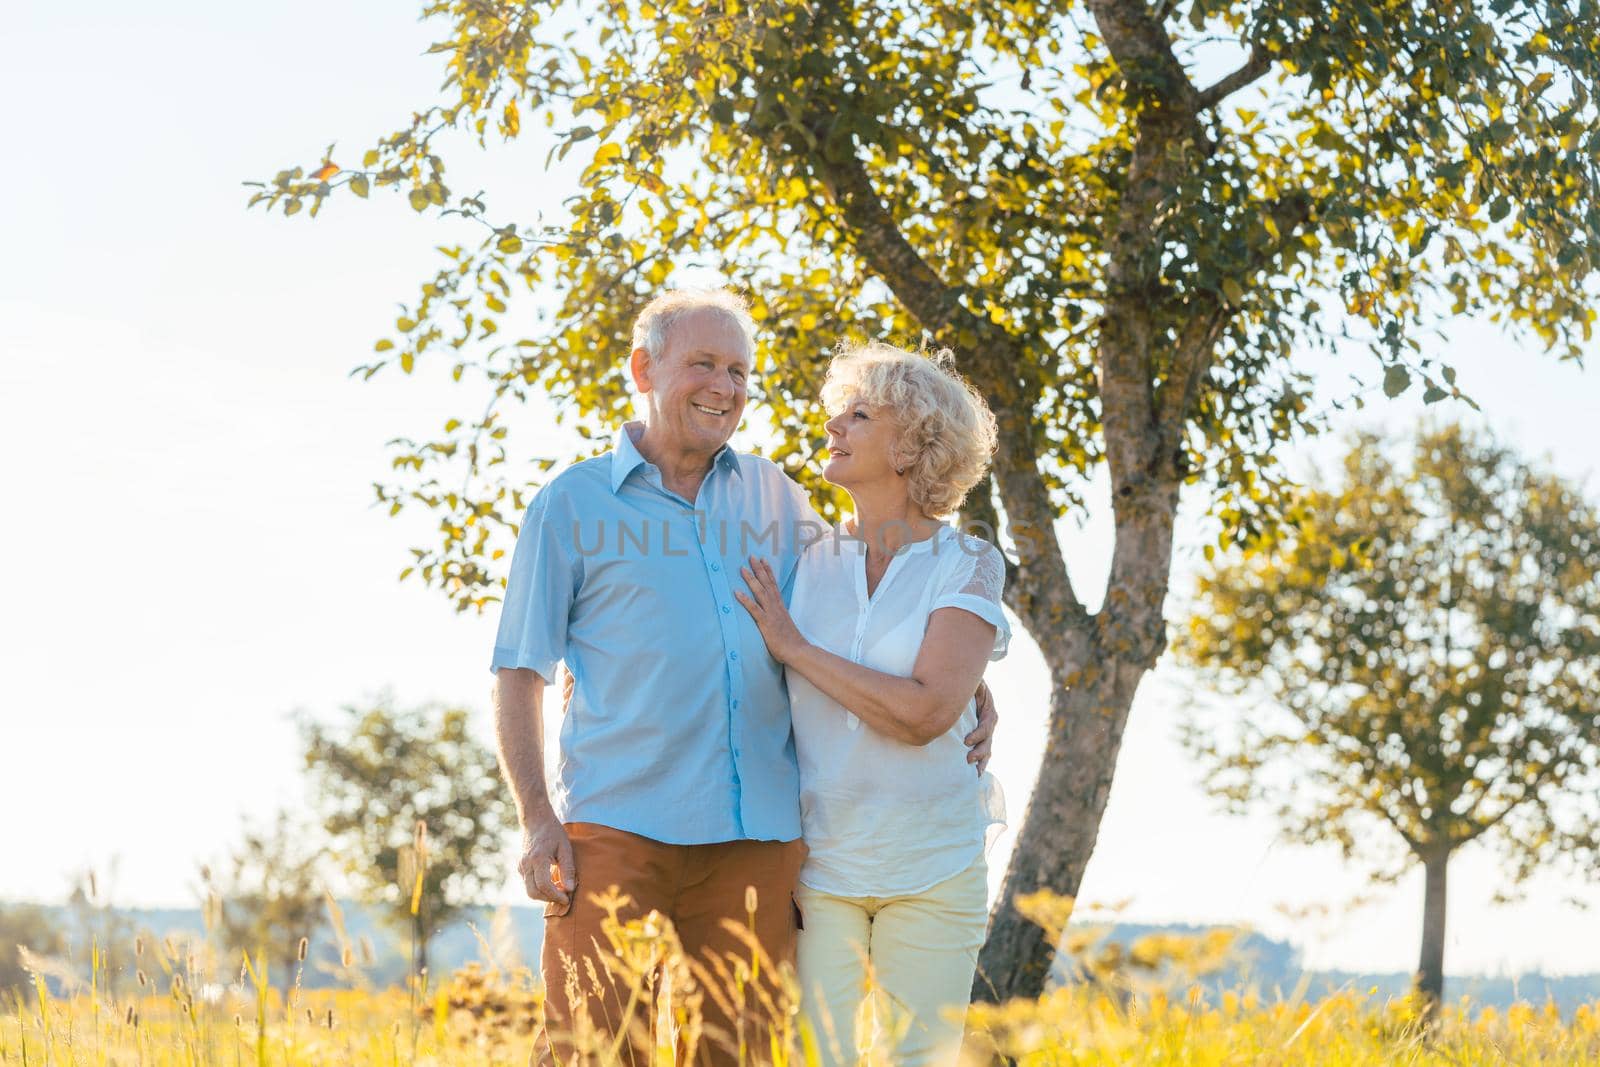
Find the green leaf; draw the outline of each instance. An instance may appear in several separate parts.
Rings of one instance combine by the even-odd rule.
[[[1383,382],[1383,390],[1386,396],[1392,399],[1402,394],[1410,385],[1410,375],[1405,367],[1396,364],[1388,367]]]
[[[1439,401],[1447,398],[1450,394],[1436,385],[1430,383],[1427,388],[1423,396],[1424,403],[1430,405]]]
[[[411,190],[409,194],[409,201],[414,210],[418,212],[422,211],[429,205],[430,201],[428,194],[424,189],[419,187]]]
[[[356,195],[362,198],[367,198],[369,191],[369,183],[367,178],[362,175],[357,175],[352,177],[349,184],[352,191]]]

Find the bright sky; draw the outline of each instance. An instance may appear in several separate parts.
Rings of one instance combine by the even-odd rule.
[[[441,73],[411,5],[391,3],[232,5],[176,0],[130,5],[93,1],[11,8],[0,92],[11,101],[10,164],[0,171],[0,501],[0,555],[9,570],[0,609],[0,700],[5,754],[0,809],[8,813],[0,898],[60,899],[75,868],[119,864],[113,893],[120,904],[191,904],[196,864],[234,842],[241,817],[303,803],[291,711],[325,714],[391,687],[403,702],[446,701],[476,707],[486,739],[492,618],[458,617],[440,595],[394,580],[422,529],[372,508],[370,483],[383,477],[388,437],[425,434],[459,409],[461,397],[432,382],[347,379],[424,275],[448,232],[392,197],[333,206],[314,222],[246,212],[240,182],[313,157],[337,137],[347,158],[431,99]],[[1198,789],[1196,769],[1174,740],[1189,682],[1165,667],[1141,689],[1083,897],[1142,921],[1244,922],[1299,944],[1312,965],[1386,971],[1413,967],[1420,929],[1421,878],[1373,891],[1332,852],[1282,846],[1267,819],[1222,817]],[[1447,350],[1499,434],[1575,478],[1594,474],[1600,373],[1582,373],[1470,322],[1454,328]],[[1576,878],[1540,877],[1522,904],[1492,908],[1493,857],[1466,852],[1454,864],[1446,967],[1454,973],[1506,970],[1600,971],[1600,917],[1565,902],[1597,895]],[[994,763],[1018,817],[1035,771],[1044,725],[1045,667],[1026,638],[990,676],[1005,716]],[[526,207],[558,207],[563,181],[543,174],[544,146],[530,142],[479,160],[457,156],[453,178]],[[1110,548],[1103,509],[1066,543],[1080,590],[1097,600]],[[1402,431],[1421,407],[1411,398],[1352,417]],[[1316,360],[1322,384],[1336,396],[1370,365]],[[1181,590],[1197,556],[1192,536],[1178,563]],[[1289,920],[1281,908],[1329,907],[1322,918]],[[1010,835],[991,858],[998,882]],[[527,411],[529,426],[547,425],[548,412]]]

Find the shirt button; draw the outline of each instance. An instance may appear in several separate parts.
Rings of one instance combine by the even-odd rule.
[[[710,569],[715,572],[720,570],[720,564],[715,562],[710,563]]]
[[[736,661],[739,657],[737,651],[732,651],[729,655],[730,660]]]
[[[738,699],[734,699],[731,703],[731,707],[736,710],[738,709],[740,702]]]
[[[726,615],[731,612],[731,607],[728,605],[722,605],[721,608],[722,613]]]

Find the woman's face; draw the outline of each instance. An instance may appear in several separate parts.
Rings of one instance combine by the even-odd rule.
[[[822,475],[829,482],[847,489],[869,485],[881,480],[899,480],[893,448],[899,434],[899,426],[887,409],[872,407],[853,395],[847,401],[842,410],[825,424],[828,440],[829,457],[822,469]]]

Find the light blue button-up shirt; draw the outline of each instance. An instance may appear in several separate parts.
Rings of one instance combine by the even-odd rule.
[[[800,550],[827,532],[801,488],[770,461],[722,448],[692,503],[664,488],[659,470],[637,452],[634,422],[619,433],[612,453],[575,464],[552,480],[534,498],[518,534],[491,666],[533,669],[553,683],[557,661],[565,661],[576,685],[562,725],[552,802],[562,821],[593,822],[676,845],[745,839],[790,840],[800,837],[797,766],[783,669],[770,657],[757,627],[731,594],[744,585],[738,571],[752,553],[769,558],[788,595]]]

